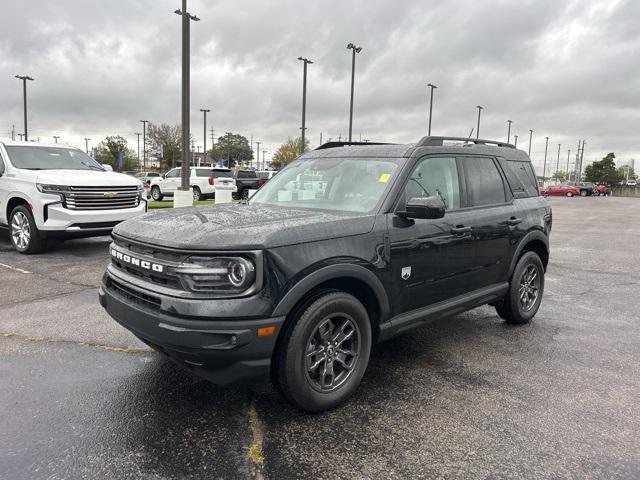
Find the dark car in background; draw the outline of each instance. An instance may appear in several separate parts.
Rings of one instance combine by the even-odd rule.
[[[565,184],[574,187],[576,187],[579,191],[580,196],[591,196],[595,195],[596,187],[594,183],[588,182],[576,182],[570,181]]]
[[[255,170],[241,169],[233,171],[233,177],[236,183],[237,191],[234,195],[234,199],[249,199],[249,190],[256,190],[262,186],[266,181],[266,180],[260,178]]]

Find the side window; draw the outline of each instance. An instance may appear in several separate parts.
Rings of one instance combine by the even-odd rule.
[[[504,183],[497,167],[493,159],[486,157],[466,157],[461,159],[463,165],[468,195],[468,206],[480,206],[485,205],[498,204],[506,202]]]
[[[4,174],[5,172],[5,164],[2,157],[2,155],[0,152],[0,174]]]
[[[501,160],[500,162],[503,167],[504,172],[516,198],[531,197],[538,195],[537,181],[531,165],[529,162],[507,160],[509,161]]]
[[[456,160],[454,157],[430,157],[419,161],[406,183],[404,193],[404,199],[401,199],[403,206],[410,198],[435,196],[442,200],[447,210],[460,208],[460,193]]]
[[[166,178],[176,178],[180,176],[180,169],[173,169],[166,174]]]

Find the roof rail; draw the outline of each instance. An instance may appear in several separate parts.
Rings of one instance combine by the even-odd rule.
[[[443,146],[444,141],[454,141],[485,145],[495,145],[501,147],[516,149],[516,147],[509,143],[493,140],[478,139],[461,137],[432,136],[424,136],[416,145],[416,147],[431,146]]]
[[[315,150],[334,148],[346,146],[365,145],[397,145],[393,143],[373,142],[354,142],[330,141],[332,142],[327,142],[319,146]]]

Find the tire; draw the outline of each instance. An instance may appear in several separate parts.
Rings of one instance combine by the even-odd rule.
[[[197,187],[193,186],[195,187],[192,187],[193,195],[193,199],[194,201],[198,201],[201,200],[202,196],[201,190]]]
[[[495,306],[498,315],[508,323],[513,324],[525,324],[530,322],[537,312],[541,303],[544,290],[544,267],[540,258],[535,252],[528,251],[523,254],[518,261],[514,270],[507,295]],[[521,300],[521,289],[525,283],[529,285],[529,289],[523,294],[527,296]],[[535,272],[536,276],[530,282],[526,278],[530,278],[531,272]],[[534,287],[535,291],[530,289]],[[535,298],[531,297],[535,294]]]
[[[244,189],[241,191],[240,198],[244,200],[248,200],[249,196],[249,189]]]
[[[163,197],[159,187],[154,185],[151,189],[151,198],[155,201],[162,201]]]
[[[568,197],[572,197],[575,195],[571,192],[567,192],[566,196]]]
[[[367,367],[371,348],[372,336],[369,316],[363,305],[353,296],[344,292],[331,292],[320,295],[301,308],[282,333],[283,336],[274,354],[274,370],[273,375],[276,385],[287,399],[296,406],[308,412],[317,412],[334,408],[349,398],[357,389]],[[318,352],[312,356],[306,353]]]
[[[580,194],[582,197],[586,197],[587,196],[587,192],[586,190],[582,190],[581,189]]]
[[[47,245],[46,239],[42,236],[35,223],[31,210],[26,205],[19,205],[12,210],[9,220],[9,230],[11,241],[14,247],[19,253],[28,254],[32,254],[39,253],[45,250]]]

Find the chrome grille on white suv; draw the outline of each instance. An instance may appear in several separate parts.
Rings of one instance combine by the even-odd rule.
[[[141,194],[139,187],[135,186],[114,186],[104,187],[82,186],[75,186],[69,187],[70,191],[64,193],[64,206],[69,209],[78,210],[93,210],[133,208],[139,206]]]

